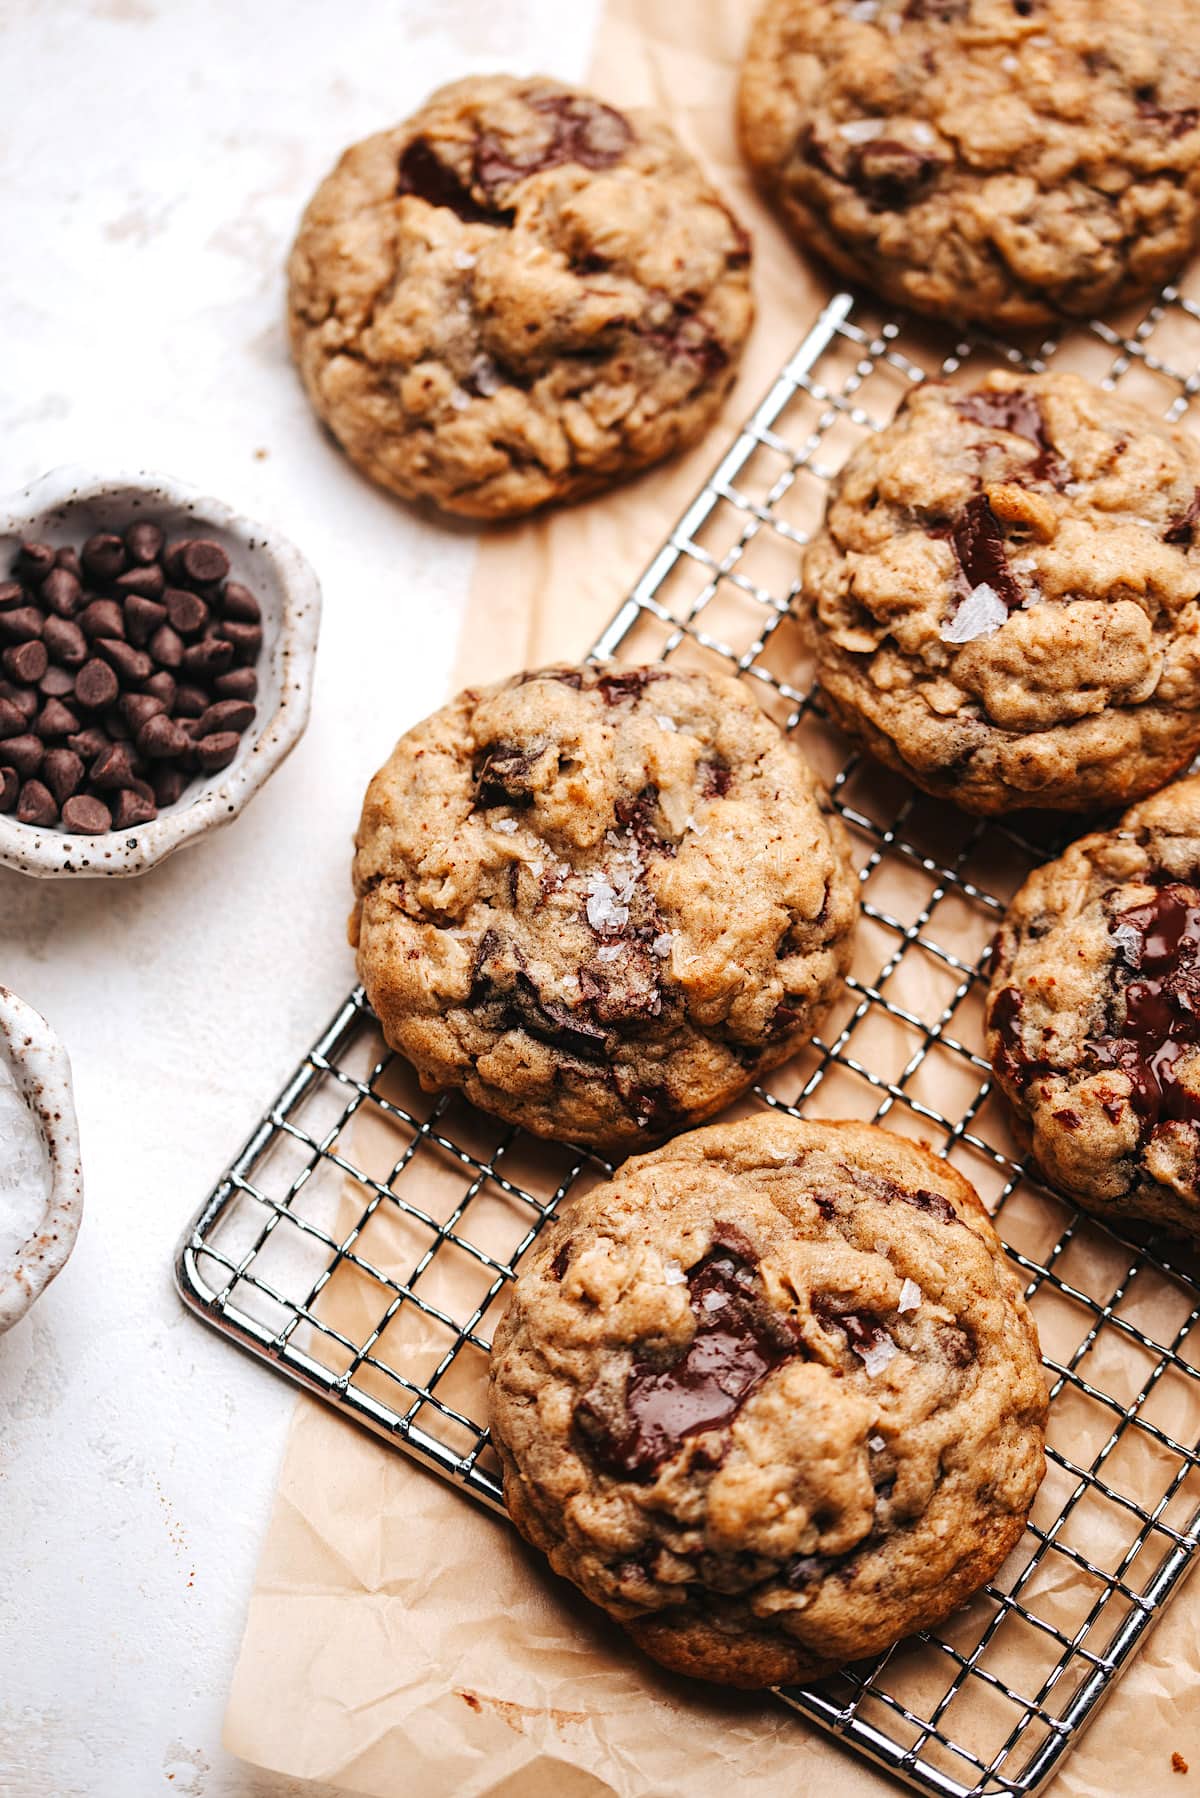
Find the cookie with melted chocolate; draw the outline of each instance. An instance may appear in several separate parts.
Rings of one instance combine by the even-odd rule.
[[[751,28],[739,95],[742,149],[762,186],[802,245],[896,304],[941,318],[1015,330],[1102,312],[1157,289],[1200,244],[1200,0],[830,0],[768,0]]]
[[[428,1089],[461,1088],[473,1102],[540,1135],[625,1151],[713,1114],[807,1041],[841,987],[859,907],[845,833],[806,762],[736,681],[667,668],[554,667],[466,693],[405,735],[368,790],[358,834],[352,931],[363,982],[389,1042],[411,1060]]]
[[[583,495],[668,456],[703,433],[731,386],[752,318],[748,237],[666,125],[650,116],[624,114],[586,93],[542,77],[465,79],[441,90],[408,122],[353,145],[318,190],[305,214],[289,263],[289,319],[293,352],[310,399],[348,455],[372,479],[404,497],[477,518],[501,518]]]
[[[913,392],[890,425],[855,451],[832,485],[824,526],[804,555],[801,611],[816,652],[817,675],[836,721],[917,785],[974,813],[995,814],[1026,807],[1076,811],[1120,805],[1156,790],[1200,750],[1200,447],[1193,436],[1073,375],[996,372],[970,390],[929,381]]]
[[[937,1624],[993,1575],[1018,1540],[1042,1475],[1046,1397],[1035,1328],[1003,1250],[972,1187],[948,1164],[913,1142],[864,1124],[799,1122],[783,1114],[693,1132],[626,1164],[609,1184],[573,1201],[527,1254],[493,1343],[489,1413],[510,1515],[527,1539],[667,1668],[745,1688],[796,1681],[881,1651],[910,1632]]]
[[[1013,901],[996,942],[988,1006],[988,1054],[1048,1180],[1088,1209],[1116,1220],[1146,1219],[1200,1238],[1200,777],[1191,776],[1131,810],[1113,830],[1087,836],[1030,876]]]

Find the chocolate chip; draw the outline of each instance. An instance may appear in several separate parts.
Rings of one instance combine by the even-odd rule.
[[[146,647],[155,632],[167,621],[167,607],[155,599],[135,594],[126,599],[123,606],[123,615],[128,639],[139,647]]]
[[[76,677],[75,696],[81,705],[91,710],[98,710],[113,704],[119,692],[119,681],[113,669],[106,661],[93,657],[84,664]]]
[[[260,654],[263,641],[263,632],[260,625],[228,620],[221,625],[221,636],[233,646],[238,663],[245,666],[253,664]]]
[[[224,618],[252,624],[261,622],[261,609],[258,601],[249,589],[237,582],[228,581],[224,589],[222,608]]]
[[[637,668],[626,671],[602,674],[595,682],[595,690],[599,691],[605,703],[611,705],[638,698],[651,682],[667,678],[666,669]]]
[[[204,600],[197,595],[185,589],[167,587],[163,596],[170,625],[182,638],[198,636],[210,620],[210,609]]]
[[[124,640],[125,632],[123,612],[120,603],[111,599],[92,600],[80,613],[78,621],[85,636],[92,642],[100,638]]]
[[[34,606],[23,606],[0,612],[0,638],[10,642],[18,642],[41,638],[44,628],[44,615]]]
[[[191,719],[200,719],[209,708],[209,703],[204,689],[187,683],[178,685],[173,712],[176,717]]]
[[[16,814],[19,821],[26,824],[47,828],[57,823],[59,815],[58,807],[49,789],[39,779],[28,779],[21,788]]]
[[[116,797],[113,813],[113,825],[117,830],[124,831],[154,821],[158,815],[157,807],[152,797],[125,787]]]
[[[23,734],[27,720],[21,708],[8,699],[0,696],[0,740]]]
[[[35,638],[5,649],[0,657],[0,662],[10,679],[32,685],[42,678],[48,666],[48,653],[43,642]]]
[[[67,829],[75,834],[98,835],[108,832],[112,826],[112,815],[107,806],[97,798],[85,795],[77,795],[68,800],[62,810],[62,822]]]
[[[83,575],[82,565],[77,551],[72,546],[62,546],[55,552],[54,565],[59,568],[65,569],[77,579],[82,587]]]
[[[10,813],[16,804],[20,788],[20,781],[14,769],[6,766],[0,766],[0,813]]]
[[[147,521],[138,521],[128,527],[124,535],[124,542],[130,560],[136,565],[147,566],[157,561],[163,550],[165,539],[162,530],[154,523]]]
[[[39,707],[38,695],[27,685],[15,685],[8,681],[0,681],[0,696],[8,700],[10,704],[16,707],[27,725],[35,717]]]
[[[143,690],[146,695],[154,697],[161,701],[165,710],[172,712],[176,704],[177,683],[169,671],[161,669],[143,683]]]
[[[148,692],[124,694],[120,702],[121,715],[130,729],[135,735],[150,718],[169,710],[162,699]]]
[[[97,533],[87,540],[82,547],[80,555],[84,570],[92,579],[104,583],[112,582],[124,569],[127,561],[125,547],[120,537],[110,533]]]
[[[47,575],[42,585],[41,598],[55,615],[61,618],[71,618],[78,612],[83,600],[83,588],[78,578],[65,568],[56,566]]]
[[[63,699],[74,692],[74,677],[67,669],[52,663],[37,684],[39,692],[45,697]]]
[[[110,739],[107,733],[97,726],[92,726],[68,738],[67,747],[89,763],[110,745]]]
[[[226,579],[230,566],[228,555],[219,543],[208,539],[186,540],[175,547],[172,559],[173,566],[177,567],[188,580],[202,586],[211,586]]]
[[[80,667],[87,658],[87,641],[77,623],[72,620],[56,616],[46,618],[43,634],[43,640],[50,655],[64,668],[73,669]]]
[[[116,791],[128,786],[135,777],[132,754],[127,743],[116,743],[102,750],[91,766],[88,777],[92,786],[102,792]]]
[[[123,682],[129,685],[137,685],[149,678],[153,671],[153,663],[149,654],[119,639],[103,638],[94,643],[96,650],[115,670]]]
[[[234,646],[232,642],[218,638],[205,638],[184,648],[180,664],[183,671],[189,676],[207,678],[226,671],[234,659]]]
[[[256,709],[252,703],[235,700],[224,700],[211,705],[196,721],[195,735],[198,739],[215,733],[231,731],[240,735],[254,720]]]
[[[25,599],[25,590],[21,583],[16,581],[2,581],[0,585],[0,613],[22,605]]]
[[[50,737],[66,737],[77,732],[80,726],[80,720],[73,711],[58,699],[51,697],[45,703],[35,721],[35,731],[44,739]]]
[[[181,666],[184,650],[184,642],[168,623],[163,623],[154,633],[147,646],[152,657],[163,669],[176,670]]]
[[[189,754],[192,748],[192,741],[189,735],[178,722],[161,713],[150,718],[137,733],[136,741],[139,752],[151,760],[174,759]]]
[[[251,701],[257,698],[259,684],[257,675],[254,669],[247,667],[239,667],[217,677],[212,683],[212,691],[218,699],[230,699],[234,698]]]
[[[151,781],[157,804],[160,809],[169,807],[178,802],[188,784],[188,778],[179,767],[167,765],[156,765],[151,772]]]
[[[237,753],[240,741],[239,733],[232,731],[224,731],[205,736],[196,742],[194,753],[197,766],[205,772],[214,772],[228,766]]]
[[[119,576],[113,584],[116,591],[126,597],[134,595],[151,600],[159,600],[165,591],[166,583],[163,570],[157,564],[147,567],[136,567]]]
[[[23,542],[20,547],[17,559],[17,574],[38,584],[56,563],[56,553],[51,545],[40,542]]]
[[[69,748],[57,747],[47,751],[42,762],[41,775],[60,808],[78,789],[84,779],[85,765],[81,757]]]

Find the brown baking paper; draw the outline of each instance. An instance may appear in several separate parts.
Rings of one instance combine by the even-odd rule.
[[[622,1635],[528,1552],[505,1523],[322,1405],[300,1400],[289,1439],[226,1715],[225,1745],[247,1761],[377,1798],[676,1798],[723,1798],[742,1781],[762,1791],[847,1798],[898,1790],[891,1780],[771,1698],[723,1693],[670,1678],[635,1653]],[[464,681],[579,653],[593,640],[827,296],[828,286],[786,243],[751,191],[736,154],[732,120],[734,74],[750,9],[738,0],[609,0],[593,58],[592,83],[613,100],[664,110],[755,233],[758,322],[741,377],[712,436],[688,456],[601,499],[486,535],[480,550],[459,666]],[[1200,1613],[1186,1595],[1156,1627],[1094,1726],[1047,1790],[1056,1798],[1180,1793],[1200,1786],[1200,1708],[1193,1700],[1200,1655]],[[376,1209],[355,1246],[371,1264],[396,1274],[411,1270],[429,1236],[390,1205]],[[320,1315],[356,1343],[379,1321],[380,1288],[344,1265],[321,1296]],[[380,1339],[379,1358],[421,1377],[436,1365],[446,1343],[412,1306],[404,1306]],[[349,1159],[384,1181],[405,1145],[377,1111],[354,1118]],[[1087,1585],[1065,1562],[1046,1572],[1038,1610],[1068,1632],[1077,1627]],[[439,1250],[421,1293],[455,1317],[467,1313],[471,1270]],[[419,1204],[444,1219],[462,1197],[463,1169],[447,1159],[422,1166]],[[484,1418],[483,1357],[466,1355],[438,1391],[467,1416]],[[958,1740],[990,1742],[983,1689],[957,1701],[945,1729]],[[1121,1345],[1103,1337],[1088,1366],[1092,1379],[1122,1391]],[[945,1658],[905,1648],[905,1680],[945,1687]],[[472,1240],[495,1225],[495,1253],[506,1252],[501,1199],[472,1200]],[[1184,1442],[1200,1434],[1200,1404],[1181,1390],[1177,1413],[1158,1419]],[[920,963],[904,962],[890,996],[921,1013]],[[1034,1517],[1049,1525],[1064,1497],[1061,1474],[1048,1480]],[[347,1229],[364,1203],[361,1188],[341,1195],[338,1225]],[[1099,1519],[1085,1548],[1098,1559],[1108,1550]],[[878,971],[878,947],[863,943],[864,972]],[[379,1375],[378,1397],[395,1405],[398,1391]],[[1024,1691],[1019,1657],[1003,1675]],[[982,944],[963,937],[961,954],[973,961]],[[1195,1772],[1173,1770],[1173,1752]],[[943,942],[954,924],[939,913]]]

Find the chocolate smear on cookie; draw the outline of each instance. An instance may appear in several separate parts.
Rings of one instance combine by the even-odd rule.
[[[774,1368],[803,1352],[800,1337],[789,1319],[773,1313],[767,1305],[751,1248],[739,1232],[716,1226],[714,1248],[688,1272],[689,1301],[696,1321],[695,1333],[683,1353],[664,1366],[661,1357],[635,1358],[627,1377],[622,1417],[596,1388],[581,1401],[575,1413],[580,1433],[597,1463],[607,1471],[634,1480],[649,1480],[689,1437],[728,1426],[750,1396]]]

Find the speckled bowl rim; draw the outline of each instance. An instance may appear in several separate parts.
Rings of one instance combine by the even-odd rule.
[[[26,1241],[13,1270],[0,1269],[0,1336],[18,1322],[65,1265],[75,1244],[83,1211],[83,1187],[79,1140],[70,1063],[64,1045],[39,1013],[8,989],[0,985],[0,1054],[8,1061],[18,1090],[36,1117],[47,1149],[51,1171],[50,1191],[39,1228]]]
[[[232,822],[295,747],[308,723],[321,609],[321,590],[314,570],[299,550],[282,535],[236,512],[230,505],[169,476],[144,471],[98,474],[75,465],[55,469],[0,503],[0,532],[34,538],[51,515],[68,512],[74,505],[107,498],[126,490],[148,503],[187,510],[198,522],[227,533],[270,562],[282,597],[278,644],[281,702],[272,715],[251,727],[252,752],[209,780],[186,806],[170,809],[149,824],[90,838],[39,829],[0,813],[0,864],[35,877],[118,877],[142,874],[209,830]]]

